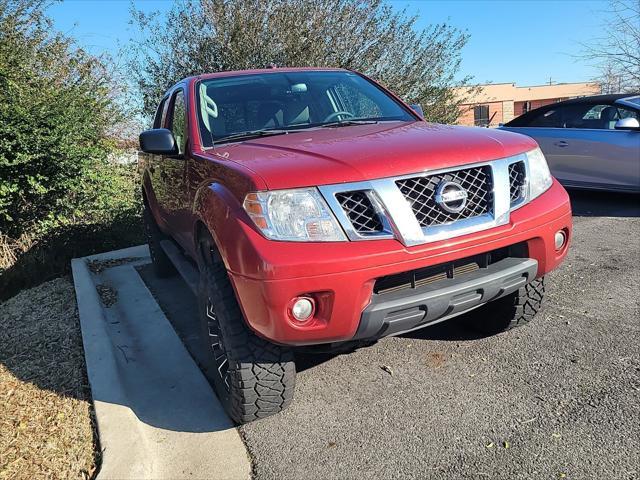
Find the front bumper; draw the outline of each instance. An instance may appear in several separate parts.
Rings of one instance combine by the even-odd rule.
[[[363,312],[359,326],[353,339],[370,339],[399,334],[449,319],[483,304],[508,295],[535,279],[538,268],[537,260],[529,258],[506,258],[487,267],[468,274],[460,278],[448,278],[420,288],[408,295],[403,291],[383,296],[374,295],[371,302]]]
[[[522,268],[520,275],[527,282],[544,275],[558,266],[566,254],[568,243],[558,252],[554,245],[554,233],[563,228],[571,239],[571,212],[568,194],[555,180],[553,186],[541,196],[511,213],[509,224],[472,234],[413,247],[405,247],[395,240],[306,244],[268,241],[246,223],[239,222],[224,232],[233,239],[234,251],[225,257],[228,270],[247,323],[257,334],[275,343],[291,345],[306,345],[335,342],[386,335],[445,318],[511,292],[523,283],[510,274],[485,277],[465,277],[463,290],[448,296],[447,307],[441,295],[431,298],[427,292],[414,292],[415,296],[404,296],[400,310],[419,304],[428,306],[431,312],[421,319],[387,327],[389,309],[376,301],[372,293],[377,278],[476,255],[520,243],[526,244],[529,262],[521,262],[520,267],[510,266],[506,270]],[[300,295],[312,296],[318,305],[313,320],[301,326],[289,317],[288,310],[291,300]],[[480,298],[469,294],[474,288],[487,290]],[[444,308],[445,313],[431,317]],[[447,313],[447,308],[456,310]]]

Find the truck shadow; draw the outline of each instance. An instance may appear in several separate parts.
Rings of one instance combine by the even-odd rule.
[[[640,217],[640,195],[636,194],[598,191],[591,191],[568,189],[574,216],[581,217]]]
[[[204,372],[206,369],[208,353],[199,338],[199,322],[195,296],[179,276],[162,279],[155,276],[151,265],[146,265],[138,268],[138,272],[178,334],[192,357]],[[407,338],[429,340],[472,341],[483,337],[468,328],[464,323],[468,315],[462,315],[456,318],[401,335],[400,338]],[[300,372],[311,369],[336,357],[343,354],[348,354],[360,348],[365,348],[377,342],[373,341],[352,345],[348,345],[343,349],[327,351],[323,348],[295,348],[296,370]]]
[[[473,318],[469,313],[443,322],[399,335],[398,338],[440,341],[472,341],[484,338],[487,336],[480,334],[470,329],[465,322]],[[344,354],[348,354],[361,348],[366,348],[378,342],[376,341],[355,345],[343,351],[325,352],[313,352],[312,350],[300,349],[296,351],[296,370],[300,372],[313,368],[338,356]]]

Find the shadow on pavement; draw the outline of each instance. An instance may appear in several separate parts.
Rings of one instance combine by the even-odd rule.
[[[570,189],[568,192],[570,196],[573,213],[574,216],[595,217],[640,217],[640,195],[636,194],[598,191],[591,191]]]
[[[138,272],[178,334],[192,357],[201,369],[206,372],[208,361],[208,356],[205,348],[199,337],[199,322],[196,298],[181,277],[177,275],[170,278],[159,278],[155,275],[152,265],[148,264],[137,268]],[[464,323],[472,313],[401,335],[404,338],[428,340],[471,341],[484,337],[467,328]],[[320,348],[305,348],[295,349],[296,370],[300,372],[313,368],[343,354],[348,354],[360,348],[366,348],[376,342],[371,341],[358,344],[346,345],[344,349],[330,352],[324,351]]]

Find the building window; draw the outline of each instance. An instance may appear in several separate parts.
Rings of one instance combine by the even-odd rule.
[[[488,126],[489,122],[489,105],[478,105],[474,107],[474,126],[484,127]]]

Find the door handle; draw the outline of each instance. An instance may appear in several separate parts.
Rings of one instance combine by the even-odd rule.
[[[555,143],[556,146],[561,147],[566,147],[570,144],[566,141],[562,140]]]

